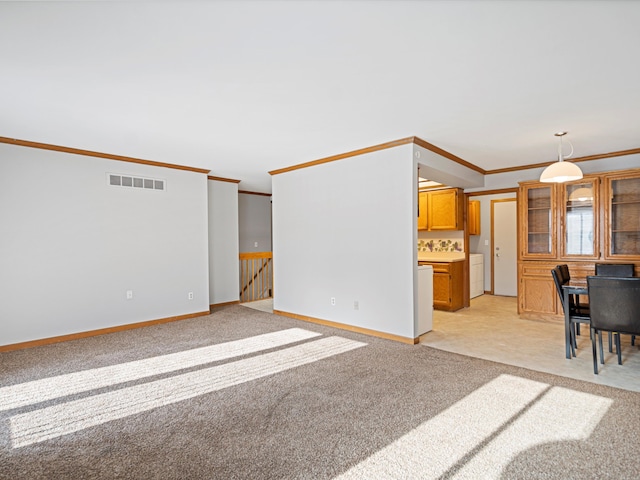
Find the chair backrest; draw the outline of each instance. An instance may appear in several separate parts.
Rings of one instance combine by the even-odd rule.
[[[640,277],[625,278],[601,276],[588,276],[587,279],[590,309],[591,323],[592,327],[601,330],[640,335]]]
[[[561,269],[557,266],[551,270],[551,272],[554,282],[563,310],[565,310],[564,297],[564,293],[562,287],[562,285],[568,282],[568,280],[564,280]]]
[[[562,279],[566,282],[570,281],[571,277],[570,278],[569,268],[567,264],[561,264],[556,267],[559,268],[562,275]]]
[[[595,263],[595,274],[598,276],[621,277],[634,277],[634,264],[623,264],[601,263]]]

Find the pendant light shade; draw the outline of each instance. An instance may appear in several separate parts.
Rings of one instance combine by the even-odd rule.
[[[571,149],[571,153],[563,158],[562,149],[562,137],[568,132],[559,132],[554,135],[560,137],[560,141],[558,149],[558,161],[548,166],[542,173],[540,179],[541,182],[554,183],[565,183],[563,182],[578,180],[584,177],[580,168],[576,164],[569,162],[565,162],[564,159],[570,157],[573,153],[573,147],[570,142]]]
[[[562,161],[558,161],[547,167],[542,173],[540,180],[541,182],[556,183],[561,183],[576,180],[583,178],[582,172],[576,164]]]
[[[593,199],[593,192],[591,188],[587,187],[580,187],[571,192],[569,196],[568,200],[572,202],[591,202]]]

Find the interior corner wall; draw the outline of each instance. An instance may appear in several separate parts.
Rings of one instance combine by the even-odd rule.
[[[420,145],[414,144],[413,150],[420,172],[420,177],[427,179],[446,185],[465,189],[480,188],[484,187],[485,181],[484,176],[480,173],[468,167],[432,151],[428,150]]]
[[[211,305],[239,301],[239,255],[238,232],[238,184],[232,182],[208,180],[209,241],[209,297]]]
[[[238,200],[239,238],[240,252],[244,253],[249,252],[268,252],[272,250],[271,219],[272,221],[271,200],[271,196],[241,193],[239,193]]]
[[[274,309],[301,315],[414,339],[414,278],[416,266],[416,175],[411,144],[396,147],[291,171],[273,176]],[[335,298],[335,305],[331,305],[331,298]]]
[[[208,311],[207,176],[201,173],[3,144],[0,148],[0,306],[0,346]],[[109,185],[107,172],[165,180],[165,191]],[[128,300],[125,293],[130,290],[134,297]],[[194,292],[194,300],[188,300],[188,292]]]

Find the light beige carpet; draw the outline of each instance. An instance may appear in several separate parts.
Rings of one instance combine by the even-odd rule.
[[[0,478],[5,479],[211,479],[452,478],[549,479],[636,478],[640,467],[636,437],[640,431],[640,394],[527,370],[416,345],[407,345],[280,317],[239,306],[229,306],[204,317],[42,347],[0,354]]]

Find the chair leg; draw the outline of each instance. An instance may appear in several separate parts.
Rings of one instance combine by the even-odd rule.
[[[576,323],[576,335],[580,335],[580,323]]]
[[[602,331],[598,331],[597,334],[598,334],[598,338],[600,354],[601,359],[600,360],[601,363],[604,364],[604,357],[602,339]]]
[[[596,339],[596,335],[595,331],[592,327],[590,330],[591,334],[592,352],[594,374],[598,375],[597,356]],[[599,335],[600,341],[600,346],[602,346],[601,341],[601,335]]]
[[[612,334],[611,332],[607,332],[608,336],[608,342],[609,352],[612,353]]]
[[[616,333],[615,336],[615,341],[617,354],[618,360],[618,365],[622,365],[621,356],[620,336],[620,333]]]
[[[631,345],[634,346],[635,346],[635,335],[632,335],[631,338]]]
[[[577,356],[575,351],[577,347],[576,341],[575,324],[571,323],[573,324],[570,324],[570,340],[571,356],[573,357]]]

